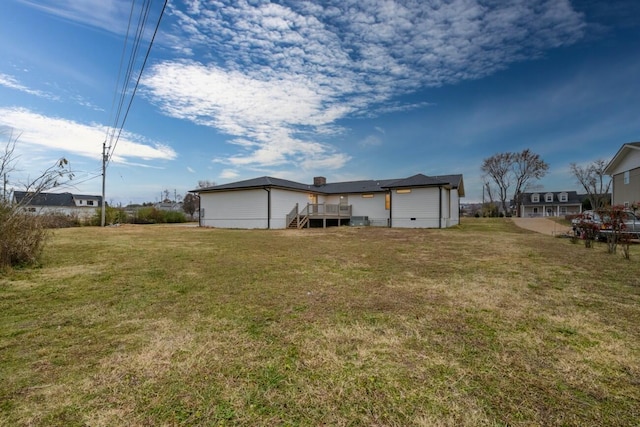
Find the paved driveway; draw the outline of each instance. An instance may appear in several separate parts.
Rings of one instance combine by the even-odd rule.
[[[512,219],[515,224],[519,227],[540,233],[554,236],[556,235],[569,233],[571,231],[571,227],[561,225],[554,221],[546,218],[523,218],[513,217]]]

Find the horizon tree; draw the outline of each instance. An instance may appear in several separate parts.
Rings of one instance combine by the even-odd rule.
[[[496,186],[498,191],[498,196],[505,215],[512,213],[508,205],[510,190],[513,186],[512,200],[518,205],[519,200],[523,191],[525,191],[532,180],[539,179],[544,176],[549,168],[548,164],[542,160],[540,156],[529,149],[526,149],[519,153],[509,152],[495,154],[492,156],[484,159],[481,168],[486,177],[490,178]]]
[[[609,192],[612,180],[607,177],[604,171],[608,163],[603,159],[598,159],[583,167],[575,163],[570,163],[570,169],[571,173],[586,192],[592,209],[598,209],[607,206],[607,195]]]
[[[199,206],[199,196],[192,193],[187,193],[183,200],[183,209],[185,213],[189,214],[191,219],[193,219],[193,216]]]

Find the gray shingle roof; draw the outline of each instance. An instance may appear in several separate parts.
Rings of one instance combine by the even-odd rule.
[[[558,205],[572,205],[581,204],[586,195],[580,195],[575,191],[540,191],[538,192],[534,192],[522,193],[521,204],[528,206],[533,205],[531,206],[543,205],[551,203]],[[558,196],[562,193],[567,193],[567,202],[560,202]],[[545,195],[549,193],[553,194],[553,202],[545,202]],[[534,194],[539,194],[539,202],[532,202],[531,197]]]
[[[403,179],[397,180],[387,185],[387,188],[415,187],[430,186],[441,186],[450,185],[450,183],[433,177],[426,176],[422,174],[416,174],[416,175]]]
[[[262,177],[215,186],[192,190],[192,192],[209,192],[226,190],[250,189],[254,188],[277,187],[300,190],[303,191],[308,191],[310,186],[309,185],[272,177],[264,176]]]
[[[220,185],[192,190],[190,191],[200,193],[261,188],[280,188],[325,194],[338,194],[384,192],[391,188],[437,186],[449,186],[461,190],[461,196],[465,195],[462,186],[462,175],[448,175],[436,177],[430,177],[422,174],[418,174],[411,177],[402,179],[368,180],[328,183],[317,186],[310,184],[306,184],[265,176],[257,178]]]

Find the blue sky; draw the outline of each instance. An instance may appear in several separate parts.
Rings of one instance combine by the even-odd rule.
[[[464,174],[468,203],[482,199],[481,160],[496,153],[530,148],[551,165],[547,176],[538,182],[540,188],[551,191],[581,190],[569,172],[569,163],[585,164],[600,158],[609,160],[623,143],[640,140],[640,7],[639,1],[487,0],[337,0],[333,1],[175,0],[169,2],[128,117],[107,171],[107,201],[124,204],[158,200],[163,190],[183,195],[201,180],[224,183],[267,175],[307,183],[320,174],[330,181],[401,178],[420,173],[427,175]],[[87,194],[101,194],[101,149],[114,118],[113,101],[120,98],[116,85],[132,1],[121,0],[4,0],[0,8],[0,127],[19,133],[19,169],[9,177],[10,188],[65,156],[76,173],[75,185],[64,190]],[[164,1],[151,2],[149,27],[140,49],[145,50]],[[133,4],[137,19],[142,1]]]

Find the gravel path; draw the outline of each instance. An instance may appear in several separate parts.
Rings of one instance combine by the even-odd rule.
[[[561,225],[554,221],[546,218],[523,218],[513,217],[512,219],[515,224],[519,227],[540,233],[554,236],[567,233],[571,231],[571,227]]]

